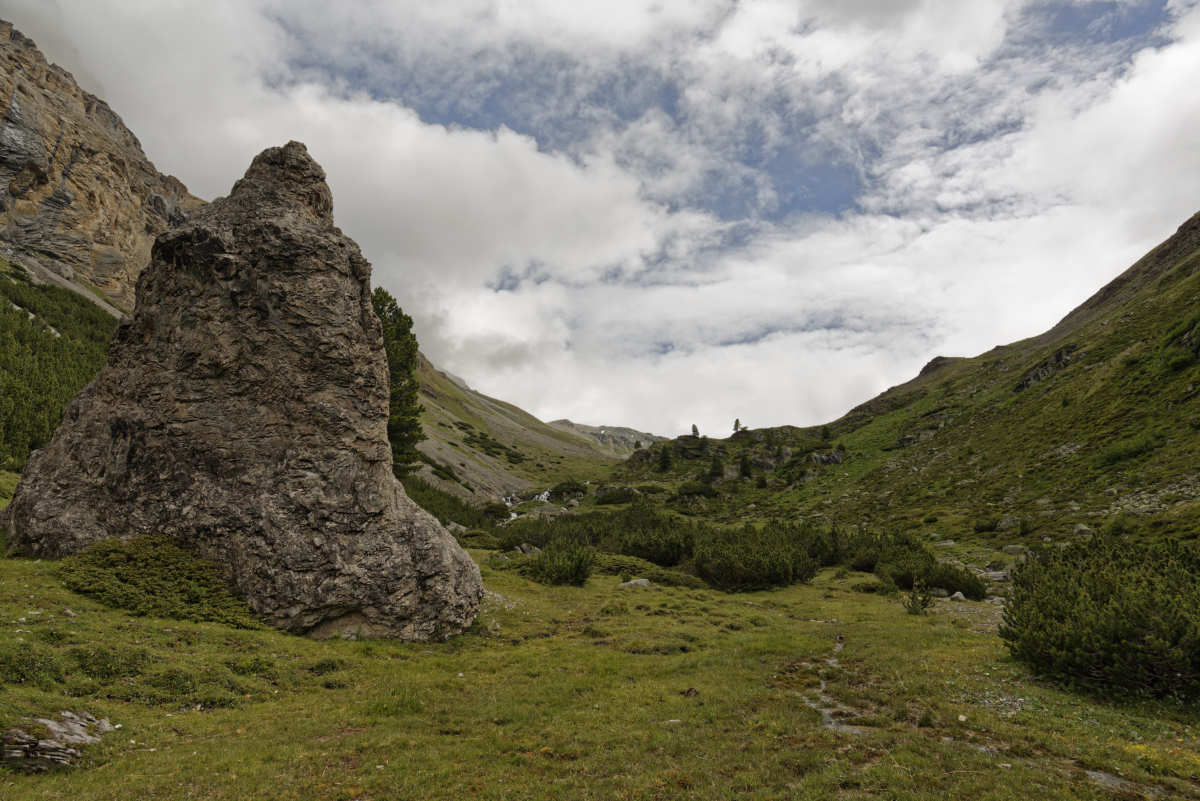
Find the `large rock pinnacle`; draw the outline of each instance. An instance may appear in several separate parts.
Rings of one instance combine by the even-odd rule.
[[[151,261],[138,280],[135,314],[123,319],[112,340],[108,364],[72,403],[49,445],[31,455],[11,505],[2,514],[10,545],[47,558],[74,554],[97,540],[166,533],[222,565],[256,611],[281,628],[316,636],[388,637],[417,640],[460,632],[473,621],[483,589],[478,568],[437,521],[412,502],[392,475],[387,435],[388,375],[380,325],[370,304],[370,266],[355,243],[333,225],[332,198],[323,172],[299,142],[261,153],[227,198],[219,199],[155,241]]]

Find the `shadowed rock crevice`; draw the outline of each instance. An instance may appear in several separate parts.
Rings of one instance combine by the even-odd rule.
[[[333,223],[331,197],[323,172],[299,142],[262,152],[231,192],[156,240],[150,264],[138,279],[136,312],[117,327],[105,369],[71,404],[50,445],[32,455],[10,506],[4,512],[11,545],[45,558],[73,554],[102,538],[168,534],[223,566],[254,609],[279,627],[316,636],[391,637],[414,640],[460,632],[474,619],[482,589],[478,569],[437,521],[413,503],[393,477],[387,437],[388,376],[381,329],[370,304],[370,264]]]

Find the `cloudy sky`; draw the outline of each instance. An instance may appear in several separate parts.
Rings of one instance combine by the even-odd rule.
[[[329,174],[338,225],[359,242],[381,284],[413,315],[422,349],[440,366],[540,417],[679,434],[696,422],[704,432],[724,436],[736,417],[749,426],[823,423],[915,373],[936,355],[970,355],[1042,332],[1200,209],[1200,6],[1196,0],[657,0],[368,0],[334,3],[313,0],[0,0],[0,12],[123,116],[157,166],[208,199],[225,194],[260,149],[300,139]]]

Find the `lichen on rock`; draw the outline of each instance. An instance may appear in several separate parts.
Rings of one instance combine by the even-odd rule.
[[[388,374],[380,324],[371,306],[370,266],[354,242],[333,225],[333,203],[324,173],[300,142],[260,153],[227,198],[218,199],[155,241],[151,262],[138,279],[135,313],[121,320],[101,374],[69,405],[62,425],[46,447],[32,454],[10,505],[0,516],[9,531],[8,544],[40,557],[64,557],[105,538],[166,534],[221,565],[255,610],[275,626],[316,637],[386,637],[415,641],[462,632],[474,620],[483,588],[477,566],[435,519],[410,500],[392,474],[387,434]]]

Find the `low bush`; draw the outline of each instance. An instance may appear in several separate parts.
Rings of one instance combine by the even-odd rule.
[[[974,533],[986,533],[998,531],[999,522],[999,518],[988,518],[975,521],[973,528]]]
[[[595,549],[590,546],[567,541],[554,543],[550,545],[528,562],[526,574],[535,581],[542,584],[583,586],[591,575],[596,557]]]
[[[498,550],[500,546],[498,538],[491,532],[477,529],[473,529],[454,536],[461,546],[465,548],[469,548],[489,550]]]
[[[694,544],[694,560],[697,574],[711,585],[728,590],[748,590],[810,581],[817,573],[820,564],[810,554],[811,527],[771,521],[761,531],[750,525],[726,530],[706,528]]]
[[[1102,466],[1108,466],[1137,457],[1152,451],[1165,439],[1165,435],[1160,431],[1142,433],[1135,436],[1116,441],[1101,453],[1100,462]]]
[[[110,539],[96,543],[78,555],[64,559],[59,568],[59,577],[68,589],[90,597],[107,606],[126,610],[135,615],[161,617],[183,620],[217,622],[244,629],[259,629],[265,627],[252,614],[243,598],[224,581],[216,565],[189,552],[174,538],[165,536],[148,536],[129,541]]]
[[[700,482],[687,482],[679,486],[677,493],[680,496],[696,495],[708,498],[715,498],[719,493],[717,489],[709,484],[705,484]]]
[[[1012,570],[1012,585],[1000,633],[1013,656],[1040,672],[1071,683],[1157,696],[1196,696],[1200,690],[1200,553],[1195,547],[1170,540],[1152,547],[1134,544],[1118,537],[1101,534],[1063,549],[1040,549],[1030,552],[1028,560]]]
[[[596,503],[603,505],[628,503],[634,500],[638,497],[638,493],[634,489],[627,487],[623,487],[610,490],[597,498]]]
[[[654,495],[663,494],[668,492],[667,488],[656,484],[644,484],[636,487],[637,490],[642,493],[648,495]]]
[[[1195,353],[1187,349],[1175,347],[1165,349],[1160,356],[1164,368],[1169,371],[1174,372],[1180,371],[1189,367],[1196,363],[1197,359]]]
[[[588,491],[588,486],[576,480],[568,480],[559,483],[549,490],[552,497],[562,498],[564,496],[580,494],[586,495]]]
[[[665,568],[643,559],[631,556],[597,552],[594,567],[594,572],[617,576],[624,580],[627,574],[630,578],[645,578],[656,584],[695,589],[707,589],[708,585],[700,578],[680,570]]]
[[[986,583],[968,569],[954,565],[943,563],[939,563],[932,566],[924,575],[922,579],[926,586],[942,588],[951,594],[961,591],[965,598],[975,601],[983,600],[986,596]]]

